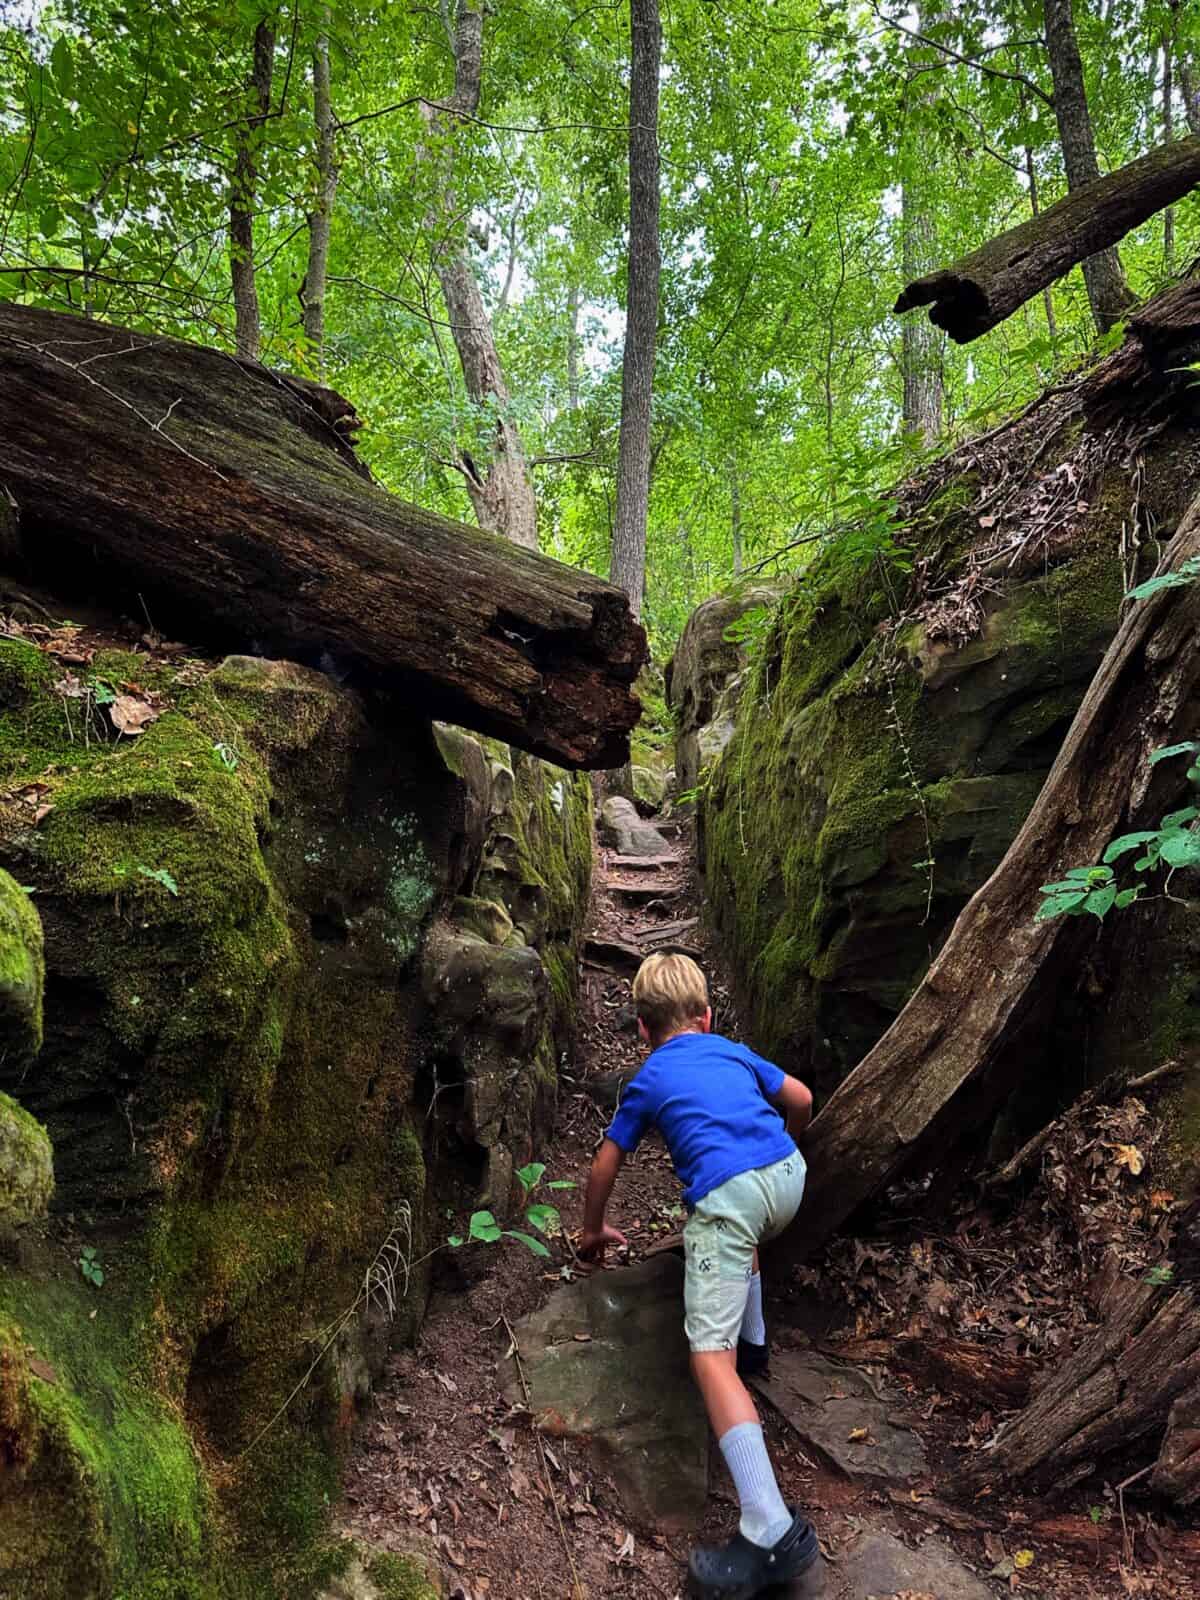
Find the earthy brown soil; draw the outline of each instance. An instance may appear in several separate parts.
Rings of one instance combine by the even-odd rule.
[[[373,1401],[348,1472],[343,1521],[349,1533],[400,1551],[421,1543],[437,1553],[460,1600],[558,1600],[562,1598],[680,1596],[687,1549],[627,1524],[613,1488],[576,1442],[540,1439],[502,1396],[510,1326],[576,1270],[570,1240],[557,1240],[550,1263],[538,1260],[513,1241],[440,1254],[431,1302],[417,1350],[395,1354]],[[997,1590],[1070,1600],[1116,1600],[1127,1595],[1200,1600],[1200,1570],[1169,1549],[1170,1520],[1162,1510],[1101,1482],[1080,1486],[1054,1501],[988,1497],[969,1506],[943,1499],[961,1446],[979,1447],[998,1423],[1000,1411],[922,1386],[893,1367],[886,1380],[906,1394],[903,1418],[923,1434],[933,1467],[929,1480],[907,1491],[856,1483],[806,1455],[785,1422],[764,1405],[764,1422],[784,1496],[810,1510],[830,1562],[828,1600],[838,1600],[837,1551],[862,1528],[888,1530],[913,1543],[932,1532],[949,1541]],[[842,1241],[817,1266],[767,1288],[771,1337],[780,1348],[821,1340],[825,1348],[876,1359],[872,1370],[883,1376],[879,1339],[928,1329],[944,1285],[965,1311],[946,1331],[970,1333],[970,1319],[995,1318],[995,1340],[1031,1359],[1052,1357],[1056,1335],[1019,1340],[1021,1314],[1059,1326],[1040,1274],[1053,1278],[1054,1262],[1016,1262],[1012,1240],[976,1212],[976,1228],[911,1230],[901,1239]],[[548,1179],[573,1179],[581,1188],[557,1193],[567,1233],[577,1234],[587,1165],[610,1116],[587,1090],[642,1059],[629,1004],[628,978],[584,964],[580,1051],[563,1080],[556,1131],[545,1159]],[[598,849],[590,932],[598,938],[651,945],[650,924],[672,925],[698,915],[688,833],[678,840],[679,864],[650,874],[609,866],[610,852]],[[651,1138],[624,1167],[609,1215],[630,1239],[630,1260],[662,1247],[683,1225],[679,1191],[662,1144]],[[708,932],[700,923],[676,935],[707,967],[720,1031],[738,1037],[737,1014]],[[715,1447],[706,1534],[726,1537],[737,1521],[732,1490]],[[649,907],[620,895],[618,884],[662,886]],[[988,1303],[987,1281],[1003,1285]],[[907,1594],[896,1600],[942,1600]]]

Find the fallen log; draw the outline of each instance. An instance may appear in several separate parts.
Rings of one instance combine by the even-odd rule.
[[[1148,756],[1158,747],[1192,736],[1200,719],[1200,652],[1193,647],[1200,616],[1200,585],[1165,588],[1131,605],[1090,686],[1036,803],[999,866],[962,912],[924,979],[892,1026],[831,1097],[804,1140],[810,1178],[800,1217],[774,1248],[784,1260],[796,1261],[809,1254],[916,1156],[991,1116],[1007,1085],[988,1077],[1032,1007],[1055,946],[1079,935],[1074,918],[1035,922],[1040,887],[1073,866],[1093,864],[1114,836],[1159,821],[1181,780],[1167,762],[1151,768]],[[1173,570],[1200,553],[1200,503],[1193,499],[1162,559],[1161,570]]]
[[[931,321],[960,343],[969,342],[994,327],[1077,264],[1120,240],[1126,234],[1200,185],[1200,135],[1166,144],[1124,167],[1078,189],[1044,211],[1000,235],[954,264],[907,284],[894,305],[896,314],[929,304]]]
[[[349,441],[359,419],[340,396],[213,350],[10,303],[0,306],[0,483],[17,506],[21,555],[33,574],[102,597],[198,643],[245,649],[251,645],[308,660],[331,658],[361,682],[401,694],[425,712],[504,739],[563,766],[613,768],[628,759],[628,734],[640,711],[631,686],[646,655],[645,638],[619,588],[486,533],[409,505],[373,484]]]

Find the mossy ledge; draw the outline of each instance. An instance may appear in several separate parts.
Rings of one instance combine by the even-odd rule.
[[[71,713],[48,658],[24,641],[0,638],[0,864],[33,893],[46,936],[45,1042],[32,1070],[3,1055],[0,1084],[54,1140],[57,1211],[22,1234],[17,1268],[0,1272],[0,1460],[0,1590],[39,1600],[296,1600],[320,1592],[343,1560],[328,1523],[354,1418],[388,1345],[419,1326],[428,1273],[413,1273],[401,1315],[391,1328],[359,1296],[365,1270],[391,1234],[416,1258],[427,1250],[426,1073],[430,1021],[416,975],[429,926],[459,898],[499,900],[516,937],[542,949],[549,979],[533,1076],[549,1097],[574,1016],[574,953],[591,855],[586,783],[505,752],[518,805],[490,807],[434,741],[429,723],[377,704],[370,712],[324,675],[252,657],[155,669],[164,712],[137,739],[120,739]],[[93,663],[112,682],[149,682],[146,659],[128,651]],[[38,817],[22,796],[38,783]]]

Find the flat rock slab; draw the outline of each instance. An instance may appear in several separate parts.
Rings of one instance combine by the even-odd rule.
[[[864,1375],[812,1351],[772,1351],[770,1378],[752,1380],[755,1386],[787,1420],[806,1446],[848,1476],[903,1481],[919,1476],[925,1469],[925,1451],[921,1440],[912,1430],[890,1423],[888,1416],[897,1407],[879,1399]]]
[[[839,1551],[837,1563],[826,1568],[825,1600],[891,1600],[897,1596],[928,1597],[932,1600],[994,1600],[994,1591],[959,1559],[950,1547],[936,1538],[928,1538],[914,1550],[887,1532],[862,1533],[849,1545]]]
[[[668,1532],[691,1533],[699,1526],[707,1494],[708,1428],[701,1400],[690,1377],[683,1325],[683,1263],[678,1257],[666,1254],[630,1267],[599,1272],[556,1290],[545,1307],[516,1324],[515,1335],[535,1422],[545,1433],[588,1440],[602,1469],[610,1473],[631,1521]],[[514,1365],[505,1393],[512,1404],[525,1402],[521,1381]]]

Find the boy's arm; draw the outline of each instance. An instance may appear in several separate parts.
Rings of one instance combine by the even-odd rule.
[[[611,1139],[605,1137],[594,1159],[585,1192],[584,1219],[578,1252],[582,1259],[602,1262],[606,1246],[610,1244],[626,1246],[626,1237],[616,1229],[605,1225],[604,1218],[608,1201],[626,1153]]]
[[[806,1085],[796,1078],[785,1075],[777,1094],[769,1097],[771,1104],[783,1112],[788,1133],[797,1141],[812,1119],[812,1095]]]

